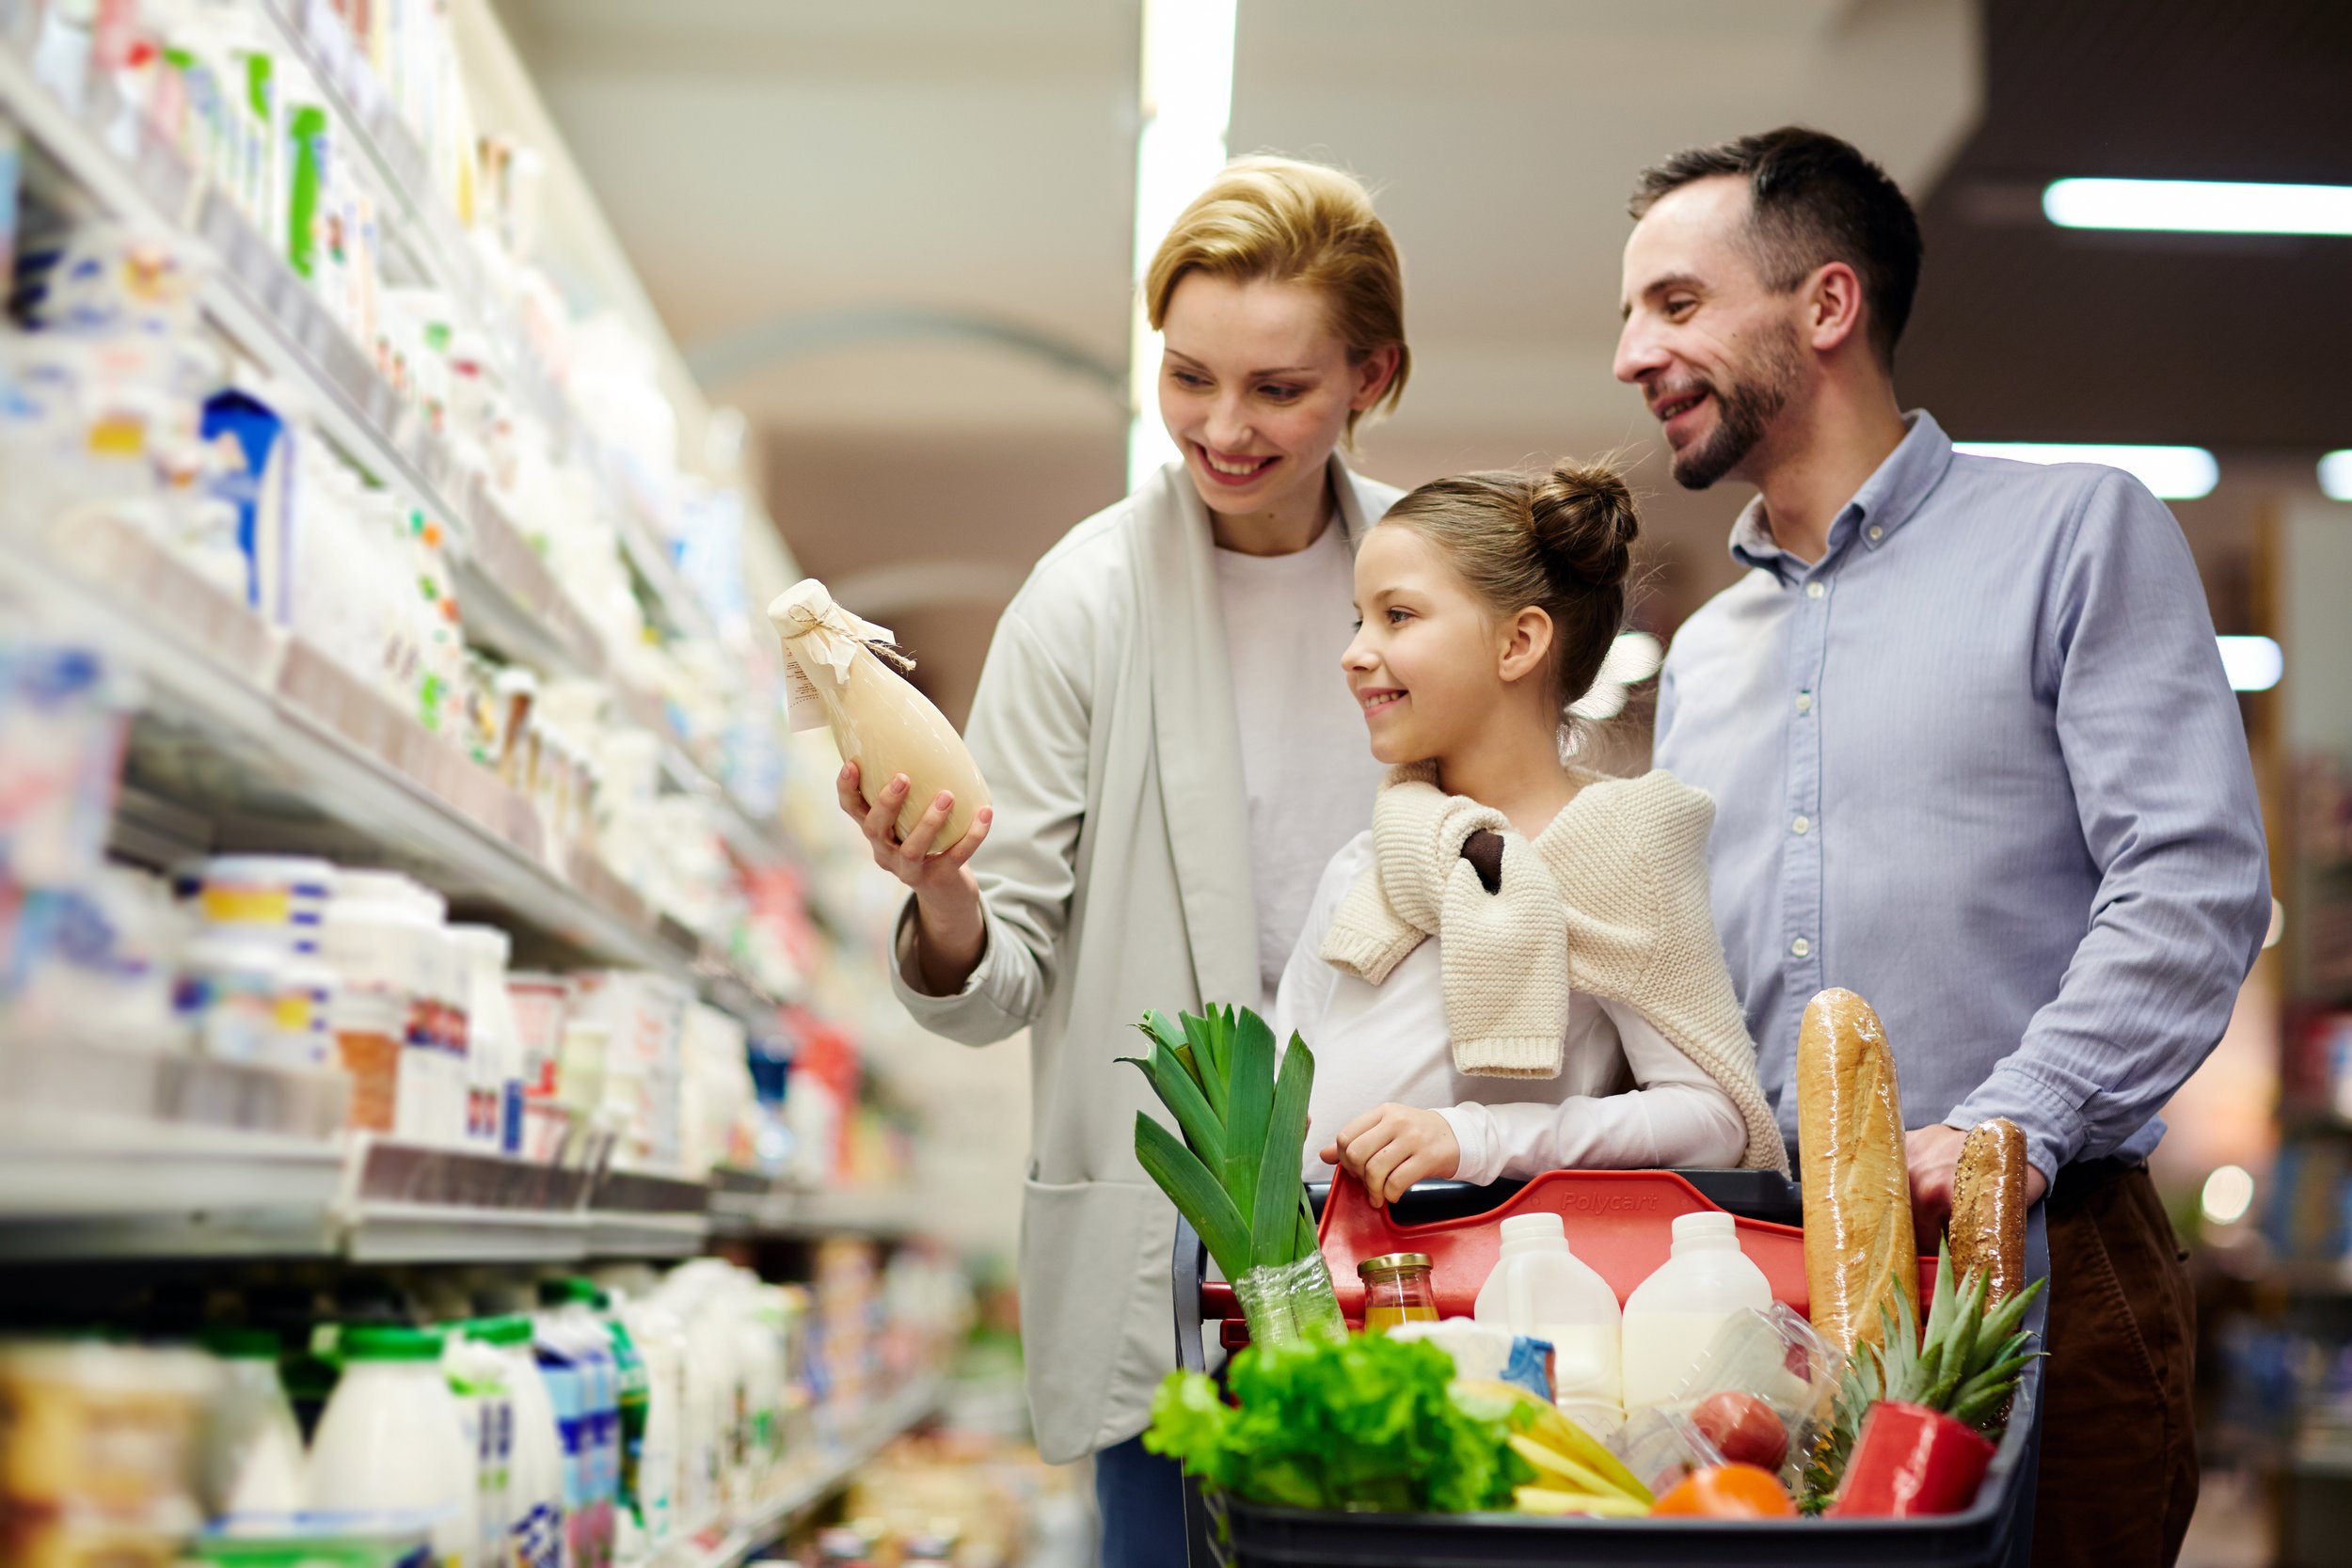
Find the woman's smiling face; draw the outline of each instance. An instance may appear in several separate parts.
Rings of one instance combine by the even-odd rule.
[[[1319,509],[1327,463],[1346,428],[1349,414],[1376,403],[1393,369],[1393,352],[1351,363],[1348,345],[1329,324],[1324,302],[1314,290],[1301,284],[1257,279],[1236,281],[1196,271],[1178,281],[1166,309],[1159,395],[1162,417],[1205,504],[1221,515],[1295,515]]]
[[[1372,528],[1359,546],[1354,573],[1359,628],[1343,658],[1346,678],[1366,720],[1373,755],[1391,767],[1455,754],[1490,719],[1507,683],[1502,674],[1500,631],[1487,607],[1436,546],[1410,526],[1391,524]]]

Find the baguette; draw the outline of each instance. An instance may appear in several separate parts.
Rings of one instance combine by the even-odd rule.
[[[1907,1157],[1896,1065],[1879,1018],[1867,1003],[1851,991],[1833,988],[1815,996],[1803,1016],[1796,1060],[1805,1258],[1812,1323],[1844,1357],[1860,1342],[1883,1342],[1882,1308],[1895,1304],[1889,1291],[1900,1291],[1916,1307],[1917,1268]]]
[[[2003,1117],[1980,1122],[1967,1132],[1958,1163],[1948,1230],[1951,1262],[1961,1279],[1977,1273],[1986,1277],[1988,1307],[2005,1299],[2024,1284],[2025,1263],[2026,1141],[2020,1128]]]

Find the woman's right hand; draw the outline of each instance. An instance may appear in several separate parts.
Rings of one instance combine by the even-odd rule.
[[[953,795],[943,791],[927,808],[909,835],[900,840],[896,826],[912,786],[906,775],[895,775],[869,807],[863,795],[860,764],[848,762],[837,778],[837,794],[843,812],[858,824],[876,863],[914,891],[917,907],[917,954],[926,987],[935,995],[949,995],[961,990],[978,963],[985,946],[985,911],[969,861],[988,835],[993,810],[985,807],[976,814],[966,835],[949,849],[933,855],[931,847],[953,809]]]

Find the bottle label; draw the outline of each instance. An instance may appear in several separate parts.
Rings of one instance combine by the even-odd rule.
[[[788,728],[795,733],[826,728],[830,722],[819,693],[787,645],[784,654]]]

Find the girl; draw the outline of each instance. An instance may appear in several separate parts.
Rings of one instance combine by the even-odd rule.
[[[1361,186],[1337,171],[1281,159],[1237,161],[1181,215],[1152,261],[1144,287],[1151,324],[1166,338],[1158,401],[1181,457],[1051,549],[1001,618],[965,736],[995,803],[951,852],[928,856],[952,801],[939,798],[902,844],[891,832],[908,781],[887,780],[869,812],[853,768],[839,779],[840,803],[865,829],[875,859],[914,890],[899,927],[898,990],[916,1021],[933,1032],[977,1045],[1029,1030],[1035,1117],[1019,1277],[1029,1389],[1040,1449],[1056,1463],[1095,1452],[1107,1566],[1184,1561],[1177,1468],[1140,1449],[1153,1388],[1170,1365],[1168,1281],[1175,1212],[1134,1159],[1133,1119],[1150,1094],[1125,1054],[1145,1009],[1264,1003],[1293,946],[1317,876],[1333,852],[1369,823],[1381,772],[1362,750],[1354,706],[1327,672],[1348,640],[1354,544],[1398,493],[1352,474],[1336,452],[1368,411],[1395,404],[1407,373],[1398,257]]]
[[[1378,761],[1392,765],[1369,830],[1349,842],[1327,869],[1281,984],[1277,1038],[1295,1028],[1317,1053],[1306,1175],[1317,1180],[1337,1165],[1360,1178],[1376,1204],[1396,1200],[1418,1180],[1454,1178],[1478,1184],[1566,1166],[1788,1166],[1709,912],[1705,853],[1714,808],[1708,797],[1659,770],[1632,780],[1609,779],[1564,763],[1565,707],[1588,690],[1621,625],[1637,513],[1622,478],[1605,467],[1561,466],[1539,479],[1486,472],[1436,481],[1406,496],[1368,535],[1355,564],[1359,628],[1343,661]]]

